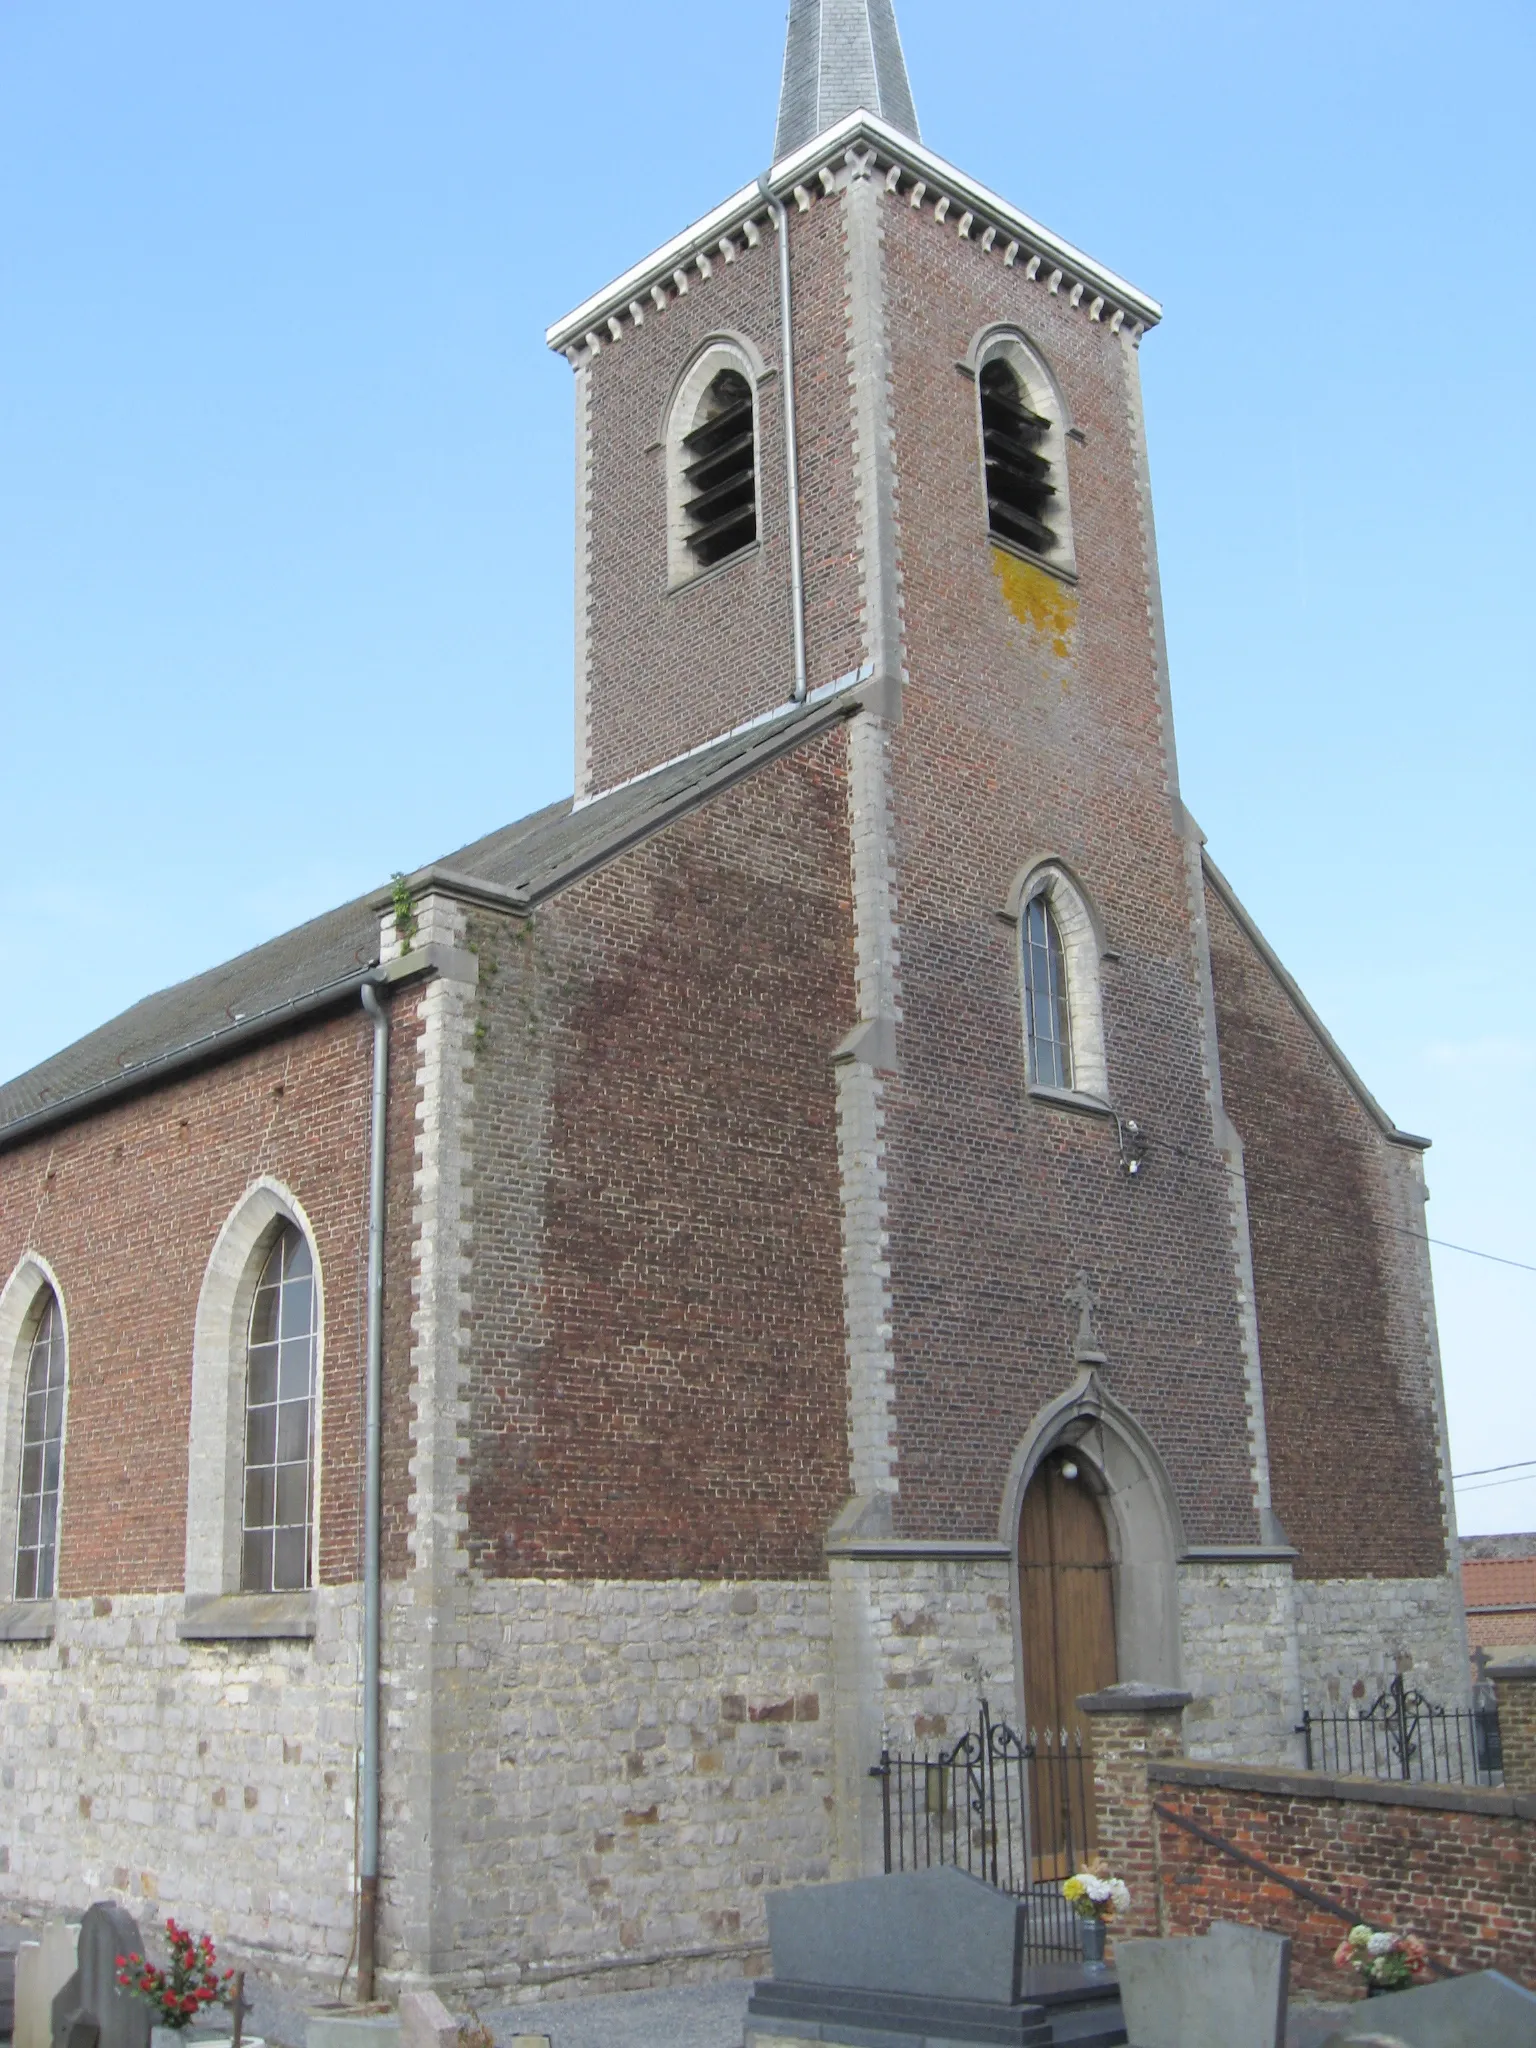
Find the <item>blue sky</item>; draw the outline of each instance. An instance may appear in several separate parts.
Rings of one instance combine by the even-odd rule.
[[[0,731],[8,774],[0,837],[10,891],[0,927],[0,1071],[15,1073],[135,999],[570,789],[570,375],[542,346],[544,325],[764,167],[772,140],[782,0],[668,0],[549,9],[479,0],[223,0],[11,0],[0,12]],[[1010,7],[997,0],[897,0],[918,111],[929,144],[1166,302],[1143,356],[1184,790],[1222,865],[1377,1094],[1403,1125],[1430,1133],[1431,1232],[1536,1265],[1536,975],[1532,962],[1532,405],[1533,14],[1525,4],[1350,4]],[[1436,1278],[1457,1471],[1536,1456],[1536,1274],[1437,1249]],[[1536,1480],[1461,1493],[1463,1529],[1536,1528]]]

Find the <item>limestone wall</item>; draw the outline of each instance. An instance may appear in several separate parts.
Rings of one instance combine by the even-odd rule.
[[[1309,1705],[1317,1711],[1341,1709],[1362,1702],[1354,1687],[1363,1685],[1367,1705],[1398,1671],[1437,1705],[1456,1707],[1470,1704],[1470,1673],[1462,1602],[1458,1580],[1449,1576],[1408,1579],[1297,1580],[1295,1589],[1300,1640],[1302,1685]]]
[[[438,1775],[432,1824],[440,1846],[438,1980],[465,1988],[558,1986],[583,1980],[654,1982],[685,1965],[695,1974],[714,1965],[736,1969],[766,1941],[765,1889],[832,1874],[832,1621],[826,1581],[656,1581],[486,1580],[471,1585],[459,1649],[438,1680],[439,1740],[463,1759],[458,1776]]]
[[[145,1595],[59,1601],[53,1644],[0,1644],[0,1910],[73,1915],[97,1898],[117,1898],[147,1927],[169,1913],[240,1949],[272,1952],[335,1982],[351,1942],[359,1603],[354,1589],[321,1588],[314,1643],[193,1644],[176,1639],[180,1595]]]
[[[1259,1563],[1218,1562],[1182,1565],[1179,1572],[1182,1649],[1182,1686],[1196,1696],[1183,1717],[1186,1754],[1203,1759],[1277,1764],[1298,1761],[1300,1748],[1293,1732],[1301,1716],[1300,1676],[1290,1564],[1283,1561]]]

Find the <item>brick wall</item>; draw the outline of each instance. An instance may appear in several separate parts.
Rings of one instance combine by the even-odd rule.
[[[821,1537],[848,1491],[834,1085],[830,1054],[852,1019],[845,736],[835,729],[563,894],[521,926],[478,924],[481,1005],[475,1070],[476,1256],[471,1362],[470,1559],[491,1575],[772,1576],[824,1572]]]
[[[1257,1538],[1228,1198],[1202,1070],[1199,984],[1184,851],[1170,802],[1171,735],[1163,729],[1124,341],[932,215],[883,190],[908,684],[893,745],[902,971],[901,1072],[887,1098],[901,1529],[930,1536],[993,1536],[1010,1457],[1035,1412],[1070,1382],[1074,1313],[1061,1298],[1082,1264],[1099,1287],[1108,1384],[1152,1433],[1170,1466],[1191,1540]],[[1051,851],[1072,866],[1103,918],[1104,1004],[1111,1099],[1150,1134],[1149,1164],[1139,1183],[1119,1171],[1113,1120],[1069,1111],[1026,1094],[1015,930],[997,917],[1013,878],[1029,857]],[[1054,367],[1084,441],[1068,447],[1079,582],[1075,589],[990,546],[984,525],[975,384],[956,367],[979,328],[1014,321]]]
[[[1243,1141],[1274,1505],[1289,1539],[1299,1547],[1298,1578],[1433,1577],[1447,1572],[1447,1537],[1441,1502],[1437,1363],[1426,1323],[1427,1281],[1413,1236],[1426,1228],[1416,1156],[1386,1139],[1215,888],[1207,888],[1207,906],[1225,1100]]]
[[[1454,1973],[1493,1967],[1536,1987],[1536,1797],[1444,1787],[1406,1786],[1304,1774],[1153,1763],[1147,1772],[1157,1805],[1194,1821],[1250,1855],[1338,1901],[1353,1917],[1376,1927],[1416,1933],[1427,1942],[1433,1961]],[[1200,1934],[1218,1919],[1248,1921],[1292,1936],[1292,1987],[1339,1996],[1348,1980],[1330,1962],[1346,1923],[1233,1859],[1160,1815],[1157,1822],[1161,1897],[1166,1934]]]
[[[265,1172],[289,1186],[312,1223],[319,1247],[325,1309],[320,1577],[342,1583],[361,1574],[361,1441],[371,1029],[360,1010],[302,1030],[0,1153],[0,1275],[31,1248],[58,1274],[69,1326],[69,1388],[58,1586],[61,1596],[172,1591],[183,1587],[193,1324],[204,1273],[219,1230],[253,1179]],[[402,1569],[408,1510],[407,1374],[415,995],[394,1000],[386,1376],[386,1519],[388,1568]]]
[[[687,364],[713,335],[741,334],[776,371],[780,360],[777,236],[765,227],[758,249],[742,248],[732,264],[714,257],[709,279],[692,272],[690,289],[592,359],[587,370],[590,458],[588,470],[587,736],[593,789],[601,790],[787,700],[793,681],[781,375],[765,380],[759,400],[759,547],[676,591],[668,591],[665,471],[661,440],[671,395]],[[809,677],[813,686],[845,674],[857,664],[857,587],[852,564],[852,473],[843,341],[844,287],[837,207],[820,204],[804,215],[790,209]]]

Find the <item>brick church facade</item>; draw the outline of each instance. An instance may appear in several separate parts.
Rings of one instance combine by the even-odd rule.
[[[378,1959],[388,1981],[500,1986],[739,1966],[761,1946],[765,1888],[880,1867],[870,1765],[889,1741],[943,1743],[985,1697],[1019,1726],[1051,1717],[1079,1678],[1181,1684],[1194,1756],[1292,1760],[1299,1709],[1404,1667],[1447,1702],[1468,1683],[1423,1204],[1422,1149],[1370,1096],[1217,870],[1179,794],[1137,361],[1156,304],[922,147],[889,5],[792,4],[775,167],[550,331],[573,368],[578,436],[575,796],[131,1011],[0,1091],[0,1901],[24,1911],[121,1894],[333,1983],[353,1941],[365,1660],[369,1356],[377,1354],[381,1720]],[[1103,1541],[1102,1638],[1046,1674],[1028,1503],[1069,1486]]]

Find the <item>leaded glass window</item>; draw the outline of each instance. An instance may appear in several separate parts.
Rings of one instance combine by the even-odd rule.
[[[49,1292],[29,1349],[22,1438],[14,1597],[19,1600],[52,1598],[54,1593],[66,1370],[64,1322],[55,1296]]]
[[[1070,1014],[1063,954],[1057,923],[1044,894],[1036,894],[1026,906],[1022,935],[1027,1047],[1031,1080],[1041,1086],[1069,1089],[1073,1086]]]
[[[316,1317],[314,1274],[309,1246],[299,1229],[286,1224],[266,1259],[253,1301],[247,1356],[246,1430],[241,1590],[261,1592],[301,1589],[309,1585],[313,1499],[313,1448]]]

